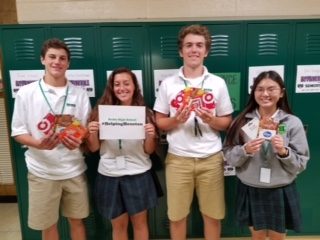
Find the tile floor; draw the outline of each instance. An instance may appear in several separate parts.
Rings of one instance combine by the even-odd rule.
[[[19,217],[18,212],[18,208],[17,203],[0,203],[0,240],[22,240],[20,230]],[[320,236],[302,236],[298,237],[289,237],[286,239],[299,240],[320,240]],[[222,240],[250,240],[250,238],[222,238]],[[196,240],[198,239],[194,239],[192,240]]]
[[[17,203],[0,203],[0,240],[21,240],[20,226],[19,219],[19,215],[18,210]]]

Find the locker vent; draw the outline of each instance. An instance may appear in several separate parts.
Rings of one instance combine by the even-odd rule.
[[[113,53],[113,57],[114,59],[129,58],[133,58],[133,54],[132,39],[123,37],[113,37],[112,40]]]
[[[278,55],[278,35],[274,33],[267,33],[265,34],[259,34],[258,53],[258,55]]]
[[[310,54],[312,55],[316,54],[320,54],[320,34],[307,34],[306,37],[306,54]]]
[[[229,54],[229,36],[227,35],[214,35],[212,36],[211,37],[211,49],[209,55],[210,56],[228,56]]]
[[[177,40],[176,36],[172,37],[169,36],[167,37],[162,36],[160,39],[161,53],[162,58],[179,58],[179,54]]]
[[[82,59],[84,58],[83,49],[83,43],[82,38],[78,37],[67,37],[69,38],[64,38],[64,41],[67,45],[70,51],[71,55],[71,59]]]
[[[35,48],[34,39],[30,38],[21,38],[23,39],[18,39],[14,41],[14,47],[15,57],[17,61],[22,60],[35,60]],[[38,56],[37,57],[38,59]]]

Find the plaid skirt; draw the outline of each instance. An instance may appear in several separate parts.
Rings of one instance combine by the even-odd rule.
[[[95,185],[95,200],[98,211],[103,217],[110,220],[119,216],[126,212],[131,216],[145,210],[147,210],[156,206],[158,197],[157,192],[150,170],[141,174],[118,177],[109,177],[98,173]]]
[[[292,183],[286,186],[275,188],[257,188],[248,186],[239,181],[238,182],[237,191],[236,220],[240,226],[252,226],[256,230],[260,230],[269,229],[281,233],[285,233],[287,229],[293,230],[297,232],[301,232],[301,211],[299,201],[299,197],[295,182]]]

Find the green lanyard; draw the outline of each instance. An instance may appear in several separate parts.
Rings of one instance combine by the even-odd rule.
[[[50,109],[53,114],[56,115],[51,106],[45,94],[40,82],[42,80],[39,80],[39,86],[41,90],[42,94],[46,101],[46,102]],[[64,95],[66,95],[64,101],[61,112],[61,116],[63,113],[65,108],[66,102],[68,95],[68,93],[69,85],[66,90],[66,94]]]
[[[205,76],[201,83],[201,88],[203,91],[204,82],[206,78]],[[187,89],[189,87],[185,79],[183,79],[184,84]]]

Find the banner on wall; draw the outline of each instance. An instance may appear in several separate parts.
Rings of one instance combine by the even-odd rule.
[[[298,93],[316,93],[320,92],[320,65],[298,65],[297,68],[296,81],[296,85],[295,92]]]
[[[40,80],[44,74],[44,70],[10,70],[9,72],[10,76],[10,80],[11,86],[12,97],[15,98],[16,94],[21,87],[30,83],[36,81]],[[89,97],[95,97],[94,75],[92,69],[84,69],[82,70],[67,70],[66,75],[67,79],[74,85],[84,88],[87,92]]]
[[[179,69],[160,69],[158,70],[154,70],[154,96],[157,97],[158,95],[159,88],[161,84],[162,81],[168,77],[173,75],[177,73],[178,73]]]
[[[231,101],[232,102],[234,111],[236,111],[240,110],[240,89],[241,87],[240,82],[241,78],[241,74],[237,72],[230,72],[226,73],[214,73],[224,79],[227,85]]]

